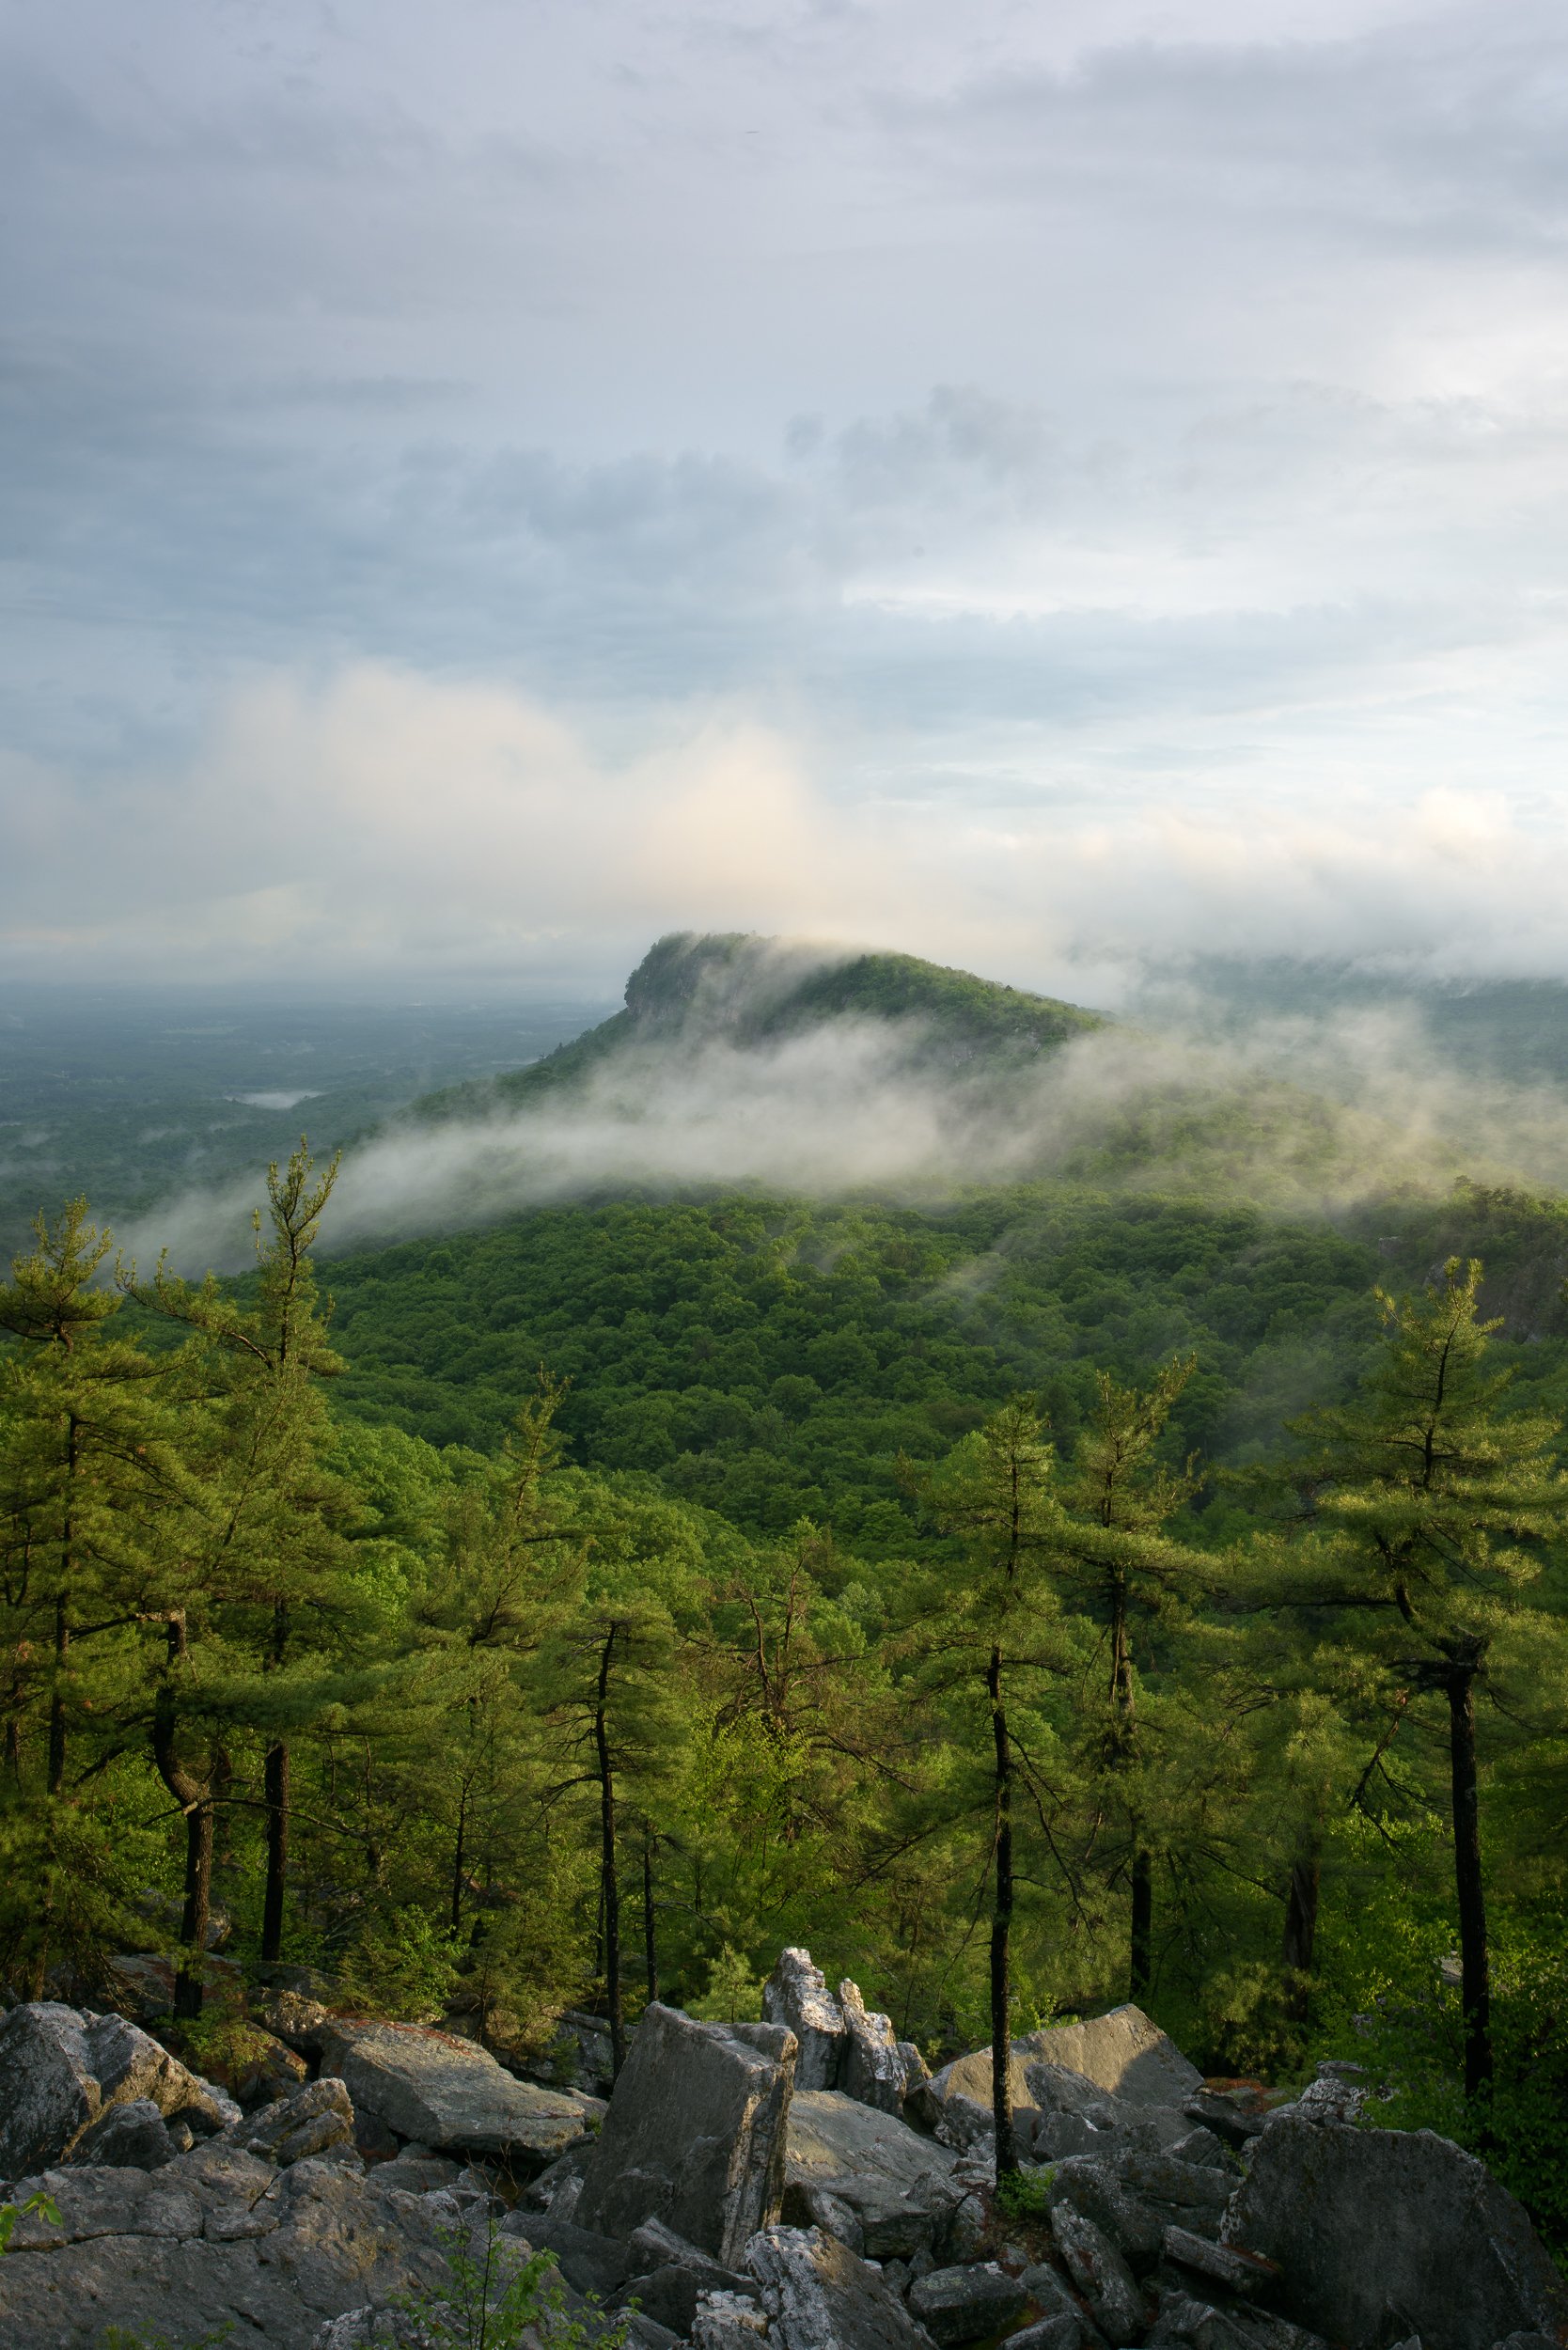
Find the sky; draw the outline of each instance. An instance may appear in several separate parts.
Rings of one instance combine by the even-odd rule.
[[[1535,0],[7,0],[0,8],[0,981],[80,976],[213,984],[612,986],[662,931],[734,927],[898,946],[1092,1002],[1115,1003],[1147,964],[1204,952],[1343,957],[1426,976],[1568,975],[1568,14]]]

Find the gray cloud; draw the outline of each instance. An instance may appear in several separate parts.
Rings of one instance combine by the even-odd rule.
[[[562,947],[608,974],[639,923],[681,921],[721,868],[748,901],[712,918],[878,928],[885,898],[855,840],[885,833],[895,870],[923,820],[965,905],[935,916],[912,881],[902,901],[925,933],[987,939],[1002,889],[969,843],[1020,837],[1079,893],[1009,908],[996,945],[1022,976],[1078,952],[1121,959],[1137,916],[1176,949],[1279,919],[1308,950],[1434,953],[1390,845],[1433,793],[1482,807],[1528,904],[1557,854],[1568,473],[1563,135],[1568,28],[1535,0],[1442,8],[1415,0],[1072,0],[1047,11],[899,0],[458,4],[436,20],[411,0],[62,3],[0,33],[0,127],[11,186],[8,343],[0,361],[0,675],[9,708],[8,831],[18,846],[3,954],[14,968],[73,950],[191,970],[192,905],[271,897],[262,925],[218,925],[216,952],[418,961],[477,935],[481,958]],[[476,706],[554,713],[593,802],[578,848],[603,843],[624,775],[657,776],[682,838],[681,746],[747,733],[799,792],[793,901],[752,885],[776,811],[744,760],[706,813],[724,851],[656,888],[564,885],[506,924],[461,854],[388,854],[328,807],[321,838],[258,826],[288,796],[267,711],[347,709],[366,677],[400,678],[440,794],[457,758],[525,868],[516,814],[468,721]],[[1502,917],[1508,881],[1487,870],[1443,952],[1481,967],[1557,949],[1545,923]],[[1268,874],[1253,905],[1148,844],[1184,818],[1214,861]],[[147,870],[136,903],[83,915],[111,894],[71,861],[86,836],[106,874]],[[1121,843],[1121,891],[1075,848],[1102,823]],[[378,710],[367,721],[399,806],[414,791]],[[860,877],[859,909],[820,880],[823,858]]]

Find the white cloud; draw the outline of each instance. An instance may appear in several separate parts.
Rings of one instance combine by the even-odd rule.
[[[1014,789],[981,772],[956,796],[845,796],[820,744],[720,709],[664,714],[656,744],[615,760],[561,716],[513,692],[360,664],[311,687],[285,676],[259,677],[233,696],[187,765],[118,779],[113,788],[34,772],[24,780],[28,820],[0,877],[0,916],[11,971],[207,979],[572,972],[618,979],[655,934],[672,928],[743,929],[903,948],[1093,1001],[1116,997],[1146,964],[1213,951],[1348,958],[1419,973],[1567,973],[1568,812],[1521,809],[1504,793],[1437,782],[1402,798],[1262,755],[1184,791],[1149,791],[1135,773],[1108,812],[1091,791]],[[1100,748],[1116,755],[1116,719]]]

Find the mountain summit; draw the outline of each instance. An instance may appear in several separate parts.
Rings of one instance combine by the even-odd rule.
[[[532,1065],[481,1085],[448,1089],[418,1105],[419,1112],[440,1116],[522,1105],[601,1069],[606,1062],[649,1047],[697,1049],[720,1040],[741,1049],[768,1046],[836,1024],[873,1024],[889,1029],[888,1042],[897,1063],[907,1070],[970,1067],[976,1074],[1033,1064],[1069,1041],[1109,1026],[1096,1012],[901,953],[843,950],[745,932],[698,933],[670,932],[653,945],[625,982],[625,1009]]]

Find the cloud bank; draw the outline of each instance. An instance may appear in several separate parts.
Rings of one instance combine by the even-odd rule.
[[[1544,811],[1528,818],[1502,794],[1435,786],[1391,803],[1345,784],[1264,793],[1255,776],[1184,805],[1128,789],[1112,816],[1069,793],[845,800],[824,777],[822,746],[725,709],[666,714],[655,743],[617,760],[563,718],[515,692],[361,665],[311,690],[286,677],[259,678],[236,695],[183,768],[146,770],[109,796],[55,771],[15,779],[18,818],[0,881],[1,973],[61,976],[125,971],[198,980],[423,982],[450,978],[618,979],[666,929],[740,929],[901,948],[1094,1004],[1121,1002],[1145,967],[1200,952],[1352,959],[1412,978],[1568,972],[1568,819]]]
[[[319,982],[471,969],[611,979],[657,931],[698,920],[893,938],[1023,979],[1118,973],[1133,948],[1384,954],[1443,969],[1559,970],[1568,533],[1568,21],[1533,0],[1076,0],[1033,11],[1002,0],[717,0],[699,10],[478,0],[280,0],[276,7],[66,0],[0,28],[0,120],[15,221],[0,369],[0,817],[7,844],[0,969],[266,978],[279,961]]]

